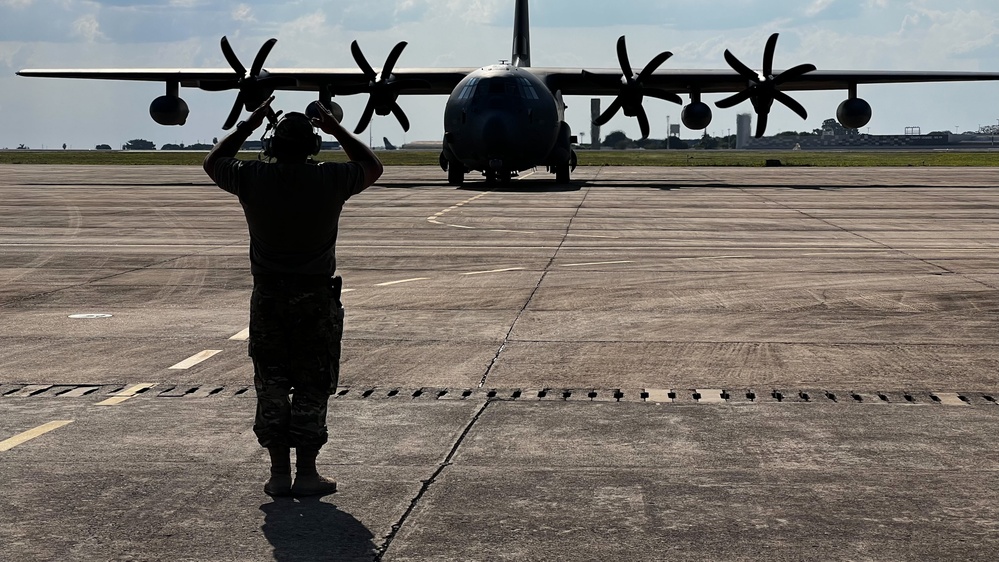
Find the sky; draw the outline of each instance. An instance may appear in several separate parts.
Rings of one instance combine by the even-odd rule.
[[[24,144],[32,148],[91,148],[101,143],[116,147],[138,137],[158,144],[208,142],[225,134],[221,129],[236,92],[211,93],[185,87],[180,93],[192,110],[186,126],[158,126],[148,115],[148,103],[165,92],[165,84],[155,83],[26,78],[14,76],[17,70],[28,68],[227,68],[218,43],[225,34],[247,68],[262,43],[271,37],[279,39],[265,66],[272,68],[356,68],[348,46],[355,39],[377,69],[397,41],[409,41],[397,67],[480,67],[510,58],[514,0],[338,0],[334,1],[82,0],[0,0],[0,149]],[[662,50],[675,54],[662,68],[728,69],[722,55],[726,47],[751,68],[760,68],[766,39],[772,32],[780,32],[774,66],[779,69],[809,62],[824,70],[999,71],[999,3],[994,0],[703,0],[698,2],[659,0],[532,0],[531,5],[532,64],[541,67],[617,68],[616,39],[625,34],[632,64],[639,68]],[[858,93],[872,104],[874,116],[865,133],[902,134],[906,127],[964,132],[999,123],[999,83],[957,84],[933,85],[867,85]],[[400,100],[413,125],[406,133],[392,116],[375,118],[363,135],[379,147],[386,136],[395,144],[442,138],[445,96],[406,96]],[[846,96],[845,92],[792,93],[809,111],[806,121],[776,103],[767,133],[818,129]],[[649,98],[644,105],[652,122],[652,137],[665,138],[668,122],[680,123],[680,106]],[[590,134],[589,98],[567,97],[567,119],[574,133]],[[729,110],[716,109],[708,134],[734,134],[737,113],[752,111],[749,102]],[[279,91],[275,107],[300,112],[315,95]],[[603,135],[620,129],[633,139],[640,136],[637,121],[620,113],[601,129]],[[367,96],[338,97],[351,130],[360,116]],[[701,133],[684,129],[680,135],[688,139]],[[725,95],[704,96],[709,105]],[[602,98],[605,109],[613,98]]]

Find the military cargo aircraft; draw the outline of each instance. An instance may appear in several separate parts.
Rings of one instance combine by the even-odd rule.
[[[684,106],[682,94],[689,97],[680,115],[685,126],[693,130],[705,129],[712,120],[712,110],[702,99],[703,94],[732,93],[714,105],[725,109],[749,100],[757,116],[756,137],[763,136],[773,103],[778,101],[805,119],[808,112],[786,92],[809,90],[845,90],[847,98],[837,107],[837,120],[847,128],[862,128],[872,119],[872,106],[857,95],[860,84],[999,80],[999,73],[867,71],[821,71],[811,64],[801,64],[785,70],[774,70],[773,63],[778,34],[771,35],[764,48],[762,70],[757,73],[726,49],[724,58],[732,70],[673,70],[660,68],[673,54],[666,50],[638,70],[631,64],[624,35],[617,40],[616,48],[620,69],[548,68],[532,66],[528,0],[516,0],[511,60],[479,68],[395,68],[407,42],[396,43],[379,71],[368,62],[356,40],[350,48],[358,69],[264,69],[264,62],[277,40],[271,38],[261,47],[248,70],[240,61],[224,36],[220,47],[231,69],[30,69],[18,71],[20,76],[117,80],[161,81],[167,85],[165,95],[155,98],[149,108],[151,117],[161,125],[183,125],[190,110],[179,94],[180,86],[212,91],[237,90],[237,97],[222,129],[231,129],[244,109],[250,112],[276,91],[312,91],[318,94],[305,113],[316,116],[321,103],[342,120],[344,113],[333,97],[365,94],[369,96],[354,133],[364,131],[374,115],[394,115],[406,131],[410,122],[397,100],[403,95],[448,95],[444,113],[444,135],[440,163],[451,185],[461,185],[467,173],[481,171],[488,182],[503,182],[522,171],[543,166],[553,173],[557,183],[567,183],[577,162],[565,116],[564,95],[615,96],[613,102],[594,122],[600,126],[620,111],[638,120],[644,138],[650,134],[650,122],[642,104],[647,96]]]

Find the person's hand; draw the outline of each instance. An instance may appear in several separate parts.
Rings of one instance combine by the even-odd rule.
[[[244,121],[244,126],[251,132],[259,128],[268,114],[272,111],[270,106],[276,96],[271,95],[257,108],[252,112],[248,119]]]
[[[336,129],[340,127],[339,123],[328,108],[323,103],[317,103],[320,115],[319,117],[312,120],[312,124],[328,134],[335,134]]]

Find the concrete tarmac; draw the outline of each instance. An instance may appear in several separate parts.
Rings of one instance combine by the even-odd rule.
[[[245,343],[249,292],[248,237],[236,198],[212,186],[198,167],[0,166],[0,471],[6,495],[0,517],[1,559],[24,560],[753,560],[994,560],[999,546],[999,404],[999,192],[996,169],[579,168],[571,186],[554,186],[548,174],[528,175],[498,189],[474,180],[457,190],[435,168],[390,168],[379,184],[351,200],[342,215],[338,260],[347,312],[341,387],[331,403],[331,441],[320,456],[323,470],[340,480],[341,491],[320,500],[272,500],[261,492],[268,464],[250,429],[255,401]]]

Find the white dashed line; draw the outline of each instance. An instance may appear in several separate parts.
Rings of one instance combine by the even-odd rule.
[[[0,442],[0,452],[8,451],[16,446],[73,422],[73,420],[56,420],[21,433]]]
[[[414,278],[408,279],[386,282],[377,284],[374,286],[382,287],[411,282],[420,281],[430,279],[428,278]]]
[[[174,370],[184,370],[196,365],[208,359],[221,352],[223,350],[204,350],[168,368]]]
[[[585,263],[562,264],[561,267],[580,267],[585,266],[608,265],[625,264],[634,262],[630,260],[624,260],[620,261],[595,262]]]
[[[466,276],[486,274],[506,272],[513,271],[520,271],[525,269],[522,267],[513,267],[511,268],[507,268],[484,271],[468,272],[460,274]]]
[[[244,341],[248,340],[249,336],[249,328],[245,328],[245,329],[230,337],[229,340],[240,341]]]
[[[114,396],[96,404],[98,406],[110,406],[119,404],[133,397],[140,392],[156,385],[158,383],[139,383],[121,391]]]

